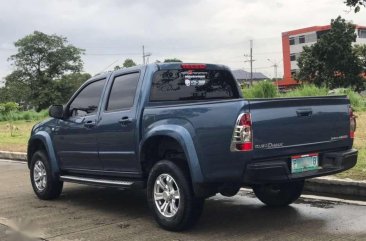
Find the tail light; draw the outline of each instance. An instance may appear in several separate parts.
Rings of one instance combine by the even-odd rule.
[[[244,113],[239,115],[235,124],[235,127],[232,138],[231,147],[230,146],[231,151],[249,151],[253,150],[253,144],[252,125],[251,114],[249,113]]]
[[[350,138],[352,138],[353,139],[355,134],[356,128],[356,117],[353,113],[353,111],[351,107],[349,107],[349,111],[350,125],[350,136],[349,134]]]
[[[181,64],[181,68],[184,69],[205,69],[206,67],[206,65],[204,64]]]

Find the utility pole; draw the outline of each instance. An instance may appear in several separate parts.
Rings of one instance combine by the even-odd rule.
[[[250,76],[250,84],[252,87],[253,83],[253,54],[252,50],[253,46],[253,40],[250,40],[250,71],[251,69]]]
[[[142,49],[142,51],[143,65],[148,64],[149,57],[152,55],[150,52],[145,53],[145,49],[143,44]],[[145,59],[147,56],[147,62]]]
[[[249,60],[243,61],[246,62],[250,62],[250,84],[252,87],[253,83],[253,62],[256,60],[253,60],[253,40],[250,40],[250,53],[249,55],[245,54],[244,55],[245,57],[249,57]]]

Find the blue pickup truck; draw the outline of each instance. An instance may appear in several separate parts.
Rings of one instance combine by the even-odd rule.
[[[154,217],[160,226],[168,230],[178,231],[192,226],[202,213],[205,199],[218,193],[227,196],[234,196],[242,186],[250,186],[258,198],[268,206],[286,206],[298,199],[302,192],[305,179],[337,173],[353,167],[357,160],[357,150],[352,148],[356,123],[348,98],[344,96],[264,99],[246,99],[229,69],[223,65],[203,64],[163,63],[122,69],[95,76],[82,85],[65,106],[55,105],[50,107],[49,113],[52,118],[35,125],[32,130],[28,146],[28,161],[32,186],[36,195],[41,199],[47,200],[59,197],[63,187],[63,182],[67,182],[123,188],[146,189],[148,203]]]

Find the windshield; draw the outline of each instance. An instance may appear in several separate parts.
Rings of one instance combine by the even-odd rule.
[[[237,83],[229,71],[225,70],[163,70],[155,72],[153,79],[150,96],[150,101],[176,101],[199,100],[222,99],[230,99],[239,98]]]

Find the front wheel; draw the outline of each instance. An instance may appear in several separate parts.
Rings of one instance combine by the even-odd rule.
[[[59,197],[62,191],[63,187],[63,182],[57,179],[52,175],[51,168],[47,155],[44,151],[38,151],[33,154],[31,161],[30,172],[30,176],[33,189],[35,193],[40,199],[45,200],[49,200],[54,199]]]
[[[181,168],[174,163],[170,161],[163,160],[154,165],[149,176],[147,186],[147,194],[149,206],[157,223],[164,229],[172,231],[180,231],[188,228],[195,224],[202,212],[204,203],[204,199],[194,197],[187,173]]]
[[[256,185],[252,187],[254,192],[258,199],[268,206],[277,207],[286,206],[296,201],[300,197],[303,190],[304,185],[304,181],[294,181],[296,182],[282,183],[278,184],[274,184]]]

